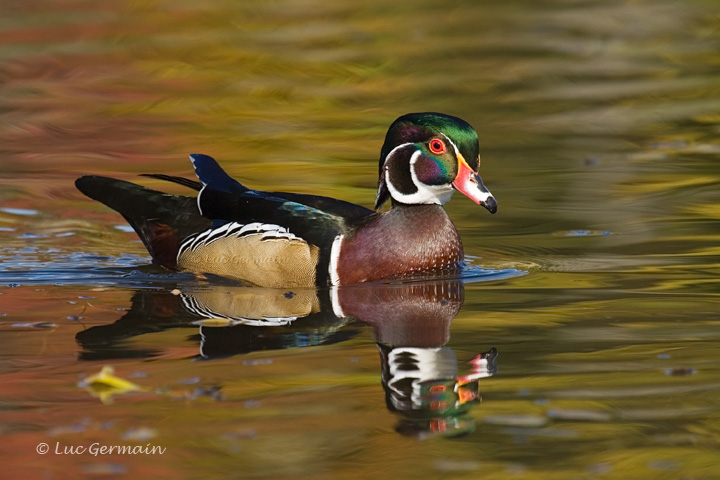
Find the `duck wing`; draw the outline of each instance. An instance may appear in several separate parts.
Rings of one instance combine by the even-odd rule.
[[[192,154],[191,158],[197,175],[203,185],[198,198],[198,203],[201,214],[212,220],[215,227],[230,222],[241,224],[256,223],[277,225],[312,244],[322,247],[332,242],[336,235],[347,232],[351,225],[375,212],[362,206],[324,196],[279,192],[251,190],[227,175],[212,157],[201,154]]]

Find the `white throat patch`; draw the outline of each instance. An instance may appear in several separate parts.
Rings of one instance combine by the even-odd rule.
[[[411,194],[405,194],[399,191],[392,183],[387,169],[384,169],[383,173],[386,185],[393,199],[401,203],[408,204],[437,204],[442,205],[449,201],[455,191],[451,184],[445,185],[429,185],[420,181],[415,171],[415,164],[422,153],[419,149],[411,156],[410,163],[410,172],[413,183],[418,190]],[[387,156],[389,157],[399,147],[397,147]]]

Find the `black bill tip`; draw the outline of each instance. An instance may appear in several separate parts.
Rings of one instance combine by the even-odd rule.
[[[491,214],[495,214],[497,211],[497,203],[494,197],[490,196],[485,201],[481,202],[481,205],[487,209]]]

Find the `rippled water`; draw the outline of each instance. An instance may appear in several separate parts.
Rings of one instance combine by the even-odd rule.
[[[0,451],[7,478],[131,477],[142,478],[564,478],[720,479],[720,364],[719,360],[720,118],[719,9],[715,1],[558,1],[440,4],[433,2],[277,2],[5,2],[0,8]],[[460,231],[471,266],[460,279],[318,291],[241,288],[218,279],[206,282],[153,267],[143,246],[119,215],[79,194],[72,183],[80,174],[103,174],[159,188],[161,183],[135,175],[146,172],[191,176],[187,153],[203,152],[217,157],[232,175],[257,188],[324,194],[372,206],[378,153],[387,125],[401,113],[438,110],[467,119],[481,134],[482,176],[500,204],[494,217],[461,197],[446,206]],[[89,446],[162,446],[164,453],[101,453]],[[114,367],[114,376],[93,380],[105,365]]]

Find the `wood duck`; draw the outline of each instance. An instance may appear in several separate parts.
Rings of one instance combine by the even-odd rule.
[[[458,233],[442,206],[458,190],[492,213],[497,211],[497,203],[478,175],[479,147],[477,134],[469,124],[460,118],[438,113],[413,113],[399,117],[389,128],[380,155],[378,188],[374,211],[358,205],[323,196],[252,190],[228,176],[213,158],[202,154],[189,155],[200,182],[161,174],[151,174],[146,176],[174,182],[199,191],[197,197],[171,195],[124,181],[98,176],[84,176],[75,181],[78,190],[122,214],[138,234],[156,263],[171,270],[217,275],[265,287],[290,287],[339,285],[458,272],[463,266],[463,247]],[[389,198],[392,205],[388,211],[378,211]]]

